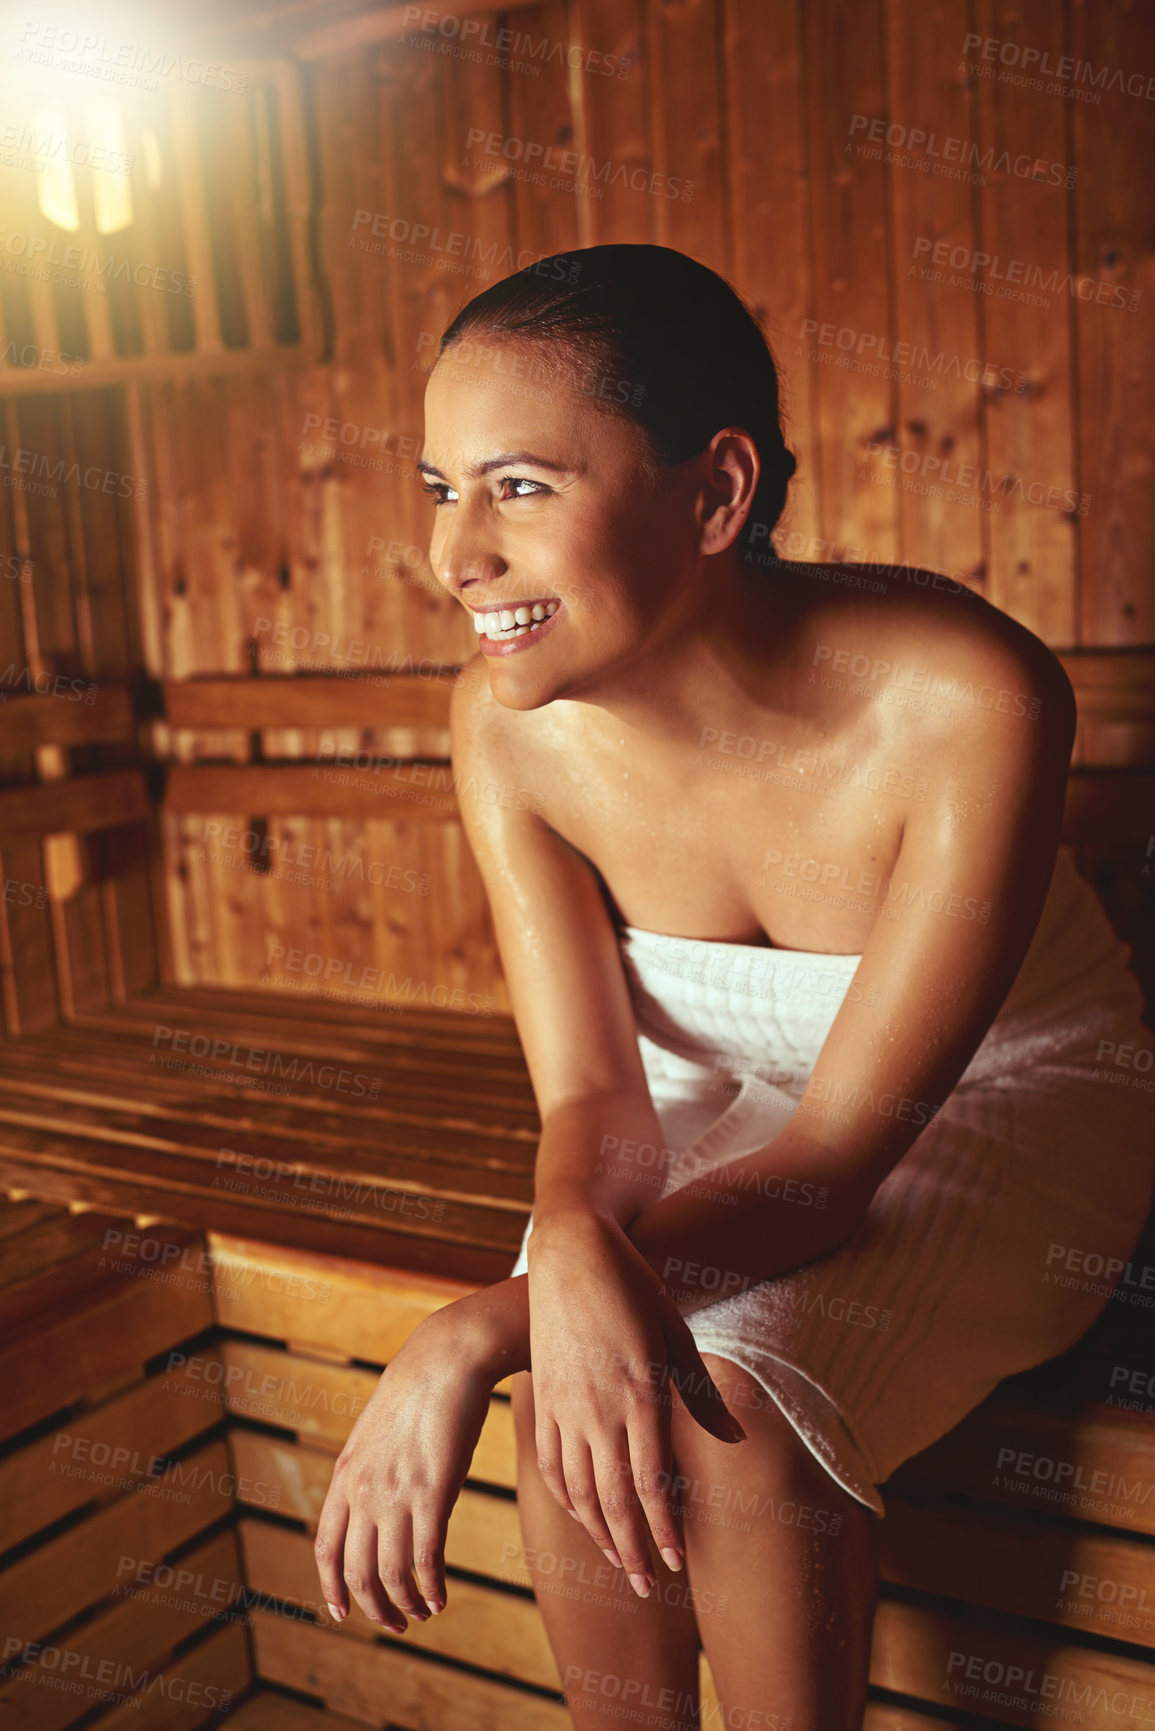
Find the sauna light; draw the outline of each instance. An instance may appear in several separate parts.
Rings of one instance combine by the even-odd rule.
[[[98,235],[110,235],[131,226],[134,218],[129,174],[122,170],[96,169],[90,170],[95,224]],[[109,102],[90,104],[87,109],[88,135],[94,159],[127,165],[129,159],[125,148],[124,131],[119,111]]]
[[[62,148],[48,150],[37,172],[37,198],[40,212],[60,228],[73,233],[79,228],[79,215],[71,164]],[[68,130],[66,117],[61,107],[37,110],[33,120],[33,133],[39,138],[61,142],[66,139]]]
[[[156,191],[161,187],[163,177],[161,152],[158,136],[151,126],[145,125],[141,131],[141,142],[145,169],[146,183],[150,191]]]

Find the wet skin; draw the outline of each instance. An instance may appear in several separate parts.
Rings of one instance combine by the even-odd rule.
[[[704,453],[675,468],[654,468],[637,427],[598,408],[580,389],[519,387],[507,349],[473,347],[467,364],[443,357],[427,387],[425,465],[436,498],[430,564],[449,595],[471,610],[559,597],[550,630],[469,661],[453,699],[453,766],[462,785],[507,790],[497,802],[462,793],[461,816],[489,896],[505,976],[542,1118],[528,1274],[445,1309],[396,1374],[391,1365],[338,1464],[317,1547],[323,1582],[342,1602],[342,1568],[362,1606],[395,1615],[445,1591],[439,1534],[460,1485],[461,1436],[447,1404],[422,1399],[422,1474],[401,1440],[425,1361],[446,1390],[533,1367],[529,1426],[527,1377],[516,1377],[522,1434],[536,1437],[536,1468],[555,1506],[570,1511],[602,1552],[620,1558],[642,1596],[656,1572],[647,1545],[684,1554],[685,1538],[659,1480],[671,1467],[670,1404],[651,1389],[654,1358],[697,1379],[677,1422],[721,1455],[753,1448],[772,1478],[793,1445],[763,1428],[739,1444],[728,1439],[714,1384],[683,1319],[712,1295],[684,1289],[674,1305],[656,1272],[670,1256],[767,1280],[836,1249],[859,1228],[875,1191],[918,1130],[868,1111],[844,1128],[801,1106],[774,1146],[774,1172],[830,1185],[830,1207],[784,1229],[771,1203],[734,1210],[684,1191],[655,1201],[652,1172],[596,1169],[601,1134],[662,1143],[641,1066],[614,922],[674,935],[860,956],[857,999],[840,1007],[813,1076],[936,1102],[949,1094],[1009,989],[1040,913],[1054,859],[1075,719],[1070,688],[1054,655],[1031,633],[977,597],[870,570],[757,564],[740,545],[759,471],[756,447],[741,428],[720,429]],[[832,1585],[865,1653],[874,1580]],[[797,1670],[797,1701],[813,1700],[815,1656]],[[884,594],[850,586],[855,574],[886,585]],[[621,1361],[619,1380],[588,1368]]]

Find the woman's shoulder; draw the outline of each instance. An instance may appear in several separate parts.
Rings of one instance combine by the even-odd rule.
[[[1056,654],[1032,631],[958,579],[920,567],[851,564],[792,568],[811,590],[812,660],[828,674],[856,679],[881,694],[900,689],[937,695],[948,702],[970,702],[1002,714],[1038,716],[1046,709],[1053,719],[1069,711],[1073,725],[1074,699],[1069,680]]]

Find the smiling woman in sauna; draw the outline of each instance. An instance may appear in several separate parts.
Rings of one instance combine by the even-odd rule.
[[[338,1461],[317,1538],[320,1579],[338,1617],[353,1598],[389,1630],[446,1605],[443,1539],[496,1380],[513,1374],[519,1509],[527,1557],[575,1726],[696,1727],[698,1647],[706,1649],[726,1727],[835,1731],[862,1725],[875,1594],[879,1487],[898,1465],[952,1428],[1004,1378],[1069,1348],[1107,1304],[1110,1282],[1055,1277],[1055,1245],[1119,1269],[1137,1240],[1152,1188],[1142,1094],[1094,1079],[1100,1042],[1141,1042],[1140,992],[1098,901],[1057,846],[1076,712],[1060,663],[1032,633],[958,584],[920,572],[782,562],[770,547],[795,463],[780,432],[776,368],[755,320],[721,277],[672,249],[602,246],[543,261],[477,295],[446,331],[427,390],[424,477],[437,504],[429,558],[446,591],[471,614],[481,645],[453,699],[453,760],[461,784],[510,788],[508,801],[463,800],[463,821],[487,888],[509,989],[542,1120],[531,1233],[511,1277],[423,1321],[388,1369]]]

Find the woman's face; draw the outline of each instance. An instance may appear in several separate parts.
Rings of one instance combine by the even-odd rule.
[[[553,351],[534,344],[459,344],[438,361],[427,388],[425,449],[420,467],[436,503],[429,561],[438,579],[472,614],[494,622],[523,605],[531,610],[531,628],[519,635],[479,635],[495,697],[509,708],[529,709],[615,681],[632,662],[669,635],[687,605],[689,580],[697,566],[692,477],[685,466],[648,471],[643,434],[633,422],[593,404],[599,381],[589,368],[549,366]]]

